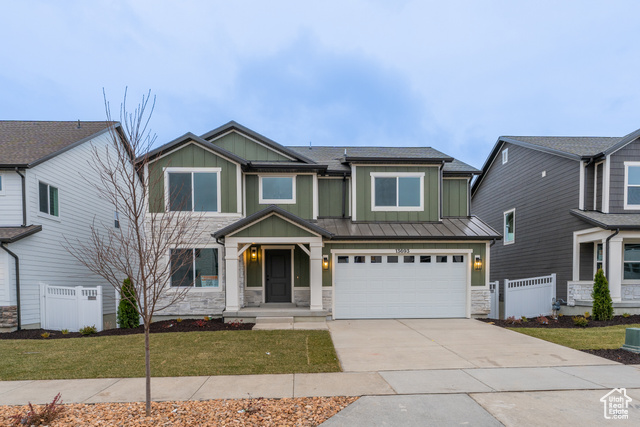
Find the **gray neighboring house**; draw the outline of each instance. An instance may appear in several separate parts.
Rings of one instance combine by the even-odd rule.
[[[598,268],[602,267],[607,277],[616,313],[640,311],[640,129],[623,137],[562,137],[504,136],[499,138],[483,167],[483,172],[472,185],[472,211],[494,228],[504,232],[504,239],[492,247],[491,280],[517,279],[557,273],[557,297],[566,300],[571,308],[562,310],[570,313],[590,310],[593,279]]]

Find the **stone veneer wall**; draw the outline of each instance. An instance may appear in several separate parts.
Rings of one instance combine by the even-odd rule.
[[[477,315],[481,316],[488,315],[491,311],[491,293],[489,289],[471,289],[471,315]]]
[[[591,295],[593,287],[592,283],[584,283],[569,282],[568,287],[568,300],[567,305],[571,306],[575,306],[576,300],[585,301],[592,301],[592,297]],[[622,293],[621,297],[623,302],[637,301],[640,302],[640,284],[622,284],[621,289]]]
[[[622,284],[622,301],[640,301],[640,284]]]
[[[0,308],[0,328],[13,328],[17,327],[18,322],[17,321],[17,306],[4,306]]]

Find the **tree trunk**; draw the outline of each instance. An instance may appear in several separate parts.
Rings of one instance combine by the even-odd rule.
[[[145,336],[145,359],[146,381],[146,415],[147,417],[151,416],[151,380],[150,357],[150,339],[149,322],[145,322],[144,326]]]

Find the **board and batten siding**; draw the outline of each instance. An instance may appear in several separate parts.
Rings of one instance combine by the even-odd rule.
[[[106,147],[111,143],[108,134],[103,134],[90,141],[63,153],[26,171],[27,213],[28,224],[42,224],[42,231],[7,246],[20,257],[21,305],[23,327],[37,327],[40,322],[40,305],[39,282],[45,282],[51,285],[64,286],[103,286],[104,314],[115,313],[115,291],[112,286],[100,277],[94,274],[71,255],[63,246],[66,240],[72,245],[79,240],[87,242],[90,237],[90,226],[94,223],[108,227],[113,227],[115,206],[100,196],[90,182],[99,182],[96,170],[89,162],[93,156],[92,145],[96,147],[101,156],[106,156]],[[39,212],[38,184],[40,180],[58,188],[59,204],[59,217],[52,217]],[[11,304],[15,306],[15,270],[12,261],[9,265],[10,271],[10,280]],[[121,226],[126,228],[126,222],[121,215]]]
[[[456,243],[435,243],[427,242],[405,243],[388,243],[384,242],[372,243],[363,243],[359,242],[349,243],[336,243],[326,242],[323,248],[323,255],[327,255],[331,258],[331,250],[338,249],[345,250],[353,250],[353,253],[357,255],[359,249],[378,249],[382,250],[397,249],[404,249],[415,250],[416,255],[421,250],[442,250],[445,254],[447,250],[456,249],[471,249],[473,252],[471,256],[480,255],[483,260],[486,260],[486,242],[470,243],[466,242]],[[471,276],[471,286],[485,286],[485,271],[486,265],[482,270],[476,271],[472,269]],[[332,272],[336,266],[332,266],[327,270],[323,270],[323,286],[332,286]],[[491,251],[491,257],[493,258],[493,251]],[[493,259],[491,265],[493,269]]]
[[[515,208],[515,243],[506,245],[503,239],[491,247],[491,281],[532,277],[557,273],[557,297],[567,300],[567,281],[572,280],[573,246],[573,231],[590,228],[588,224],[570,214],[570,210],[579,207],[580,162],[506,143],[503,148],[509,148],[509,158],[507,164],[502,164],[500,156],[494,161],[472,199],[472,212],[503,235],[503,213]]]
[[[280,154],[275,151],[244,136],[234,131],[233,131],[217,139],[211,140],[210,142],[228,151],[233,153],[242,158],[249,161],[291,161],[293,160]]]
[[[445,178],[443,181],[443,217],[465,217],[469,215],[468,209],[469,181],[465,178]]]
[[[343,201],[343,178],[318,178],[318,200],[319,208],[318,217],[342,217]],[[346,184],[345,212],[345,216],[350,216],[350,203],[349,203],[351,188],[350,179],[346,178]]]
[[[221,202],[220,213],[237,213],[237,186],[242,184],[237,182],[237,165],[195,144],[187,144],[176,151],[158,159],[149,164],[150,182],[151,187],[149,191],[151,213],[164,212],[164,174],[163,169],[169,167],[202,168],[221,168],[220,176]]]
[[[624,210],[624,203],[625,179],[625,161],[640,161],[640,140],[636,140],[614,153],[610,157],[610,178],[609,189],[610,193],[609,204],[609,213],[636,213],[640,212],[638,209],[632,210]]]
[[[20,226],[22,223],[22,188],[21,178],[14,170],[4,170],[0,169],[0,174],[2,177],[2,190],[0,193],[0,226]]]
[[[277,206],[303,219],[312,219],[313,215],[313,175],[298,174],[296,177],[296,204],[278,204]],[[259,204],[259,175],[245,174],[246,192],[246,215],[248,216],[262,210],[272,204]],[[263,175],[268,177],[268,174]]]
[[[390,222],[433,221],[439,221],[439,185],[440,177],[439,166],[364,166],[356,165],[356,186],[353,198],[356,208],[355,213],[357,221],[386,221]],[[372,191],[371,174],[375,172],[403,173],[407,172],[424,173],[424,210],[420,211],[371,211]]]

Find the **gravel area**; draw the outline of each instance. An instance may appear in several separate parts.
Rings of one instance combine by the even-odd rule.
[[[59,417],[48,425],[52,427],[59,426],[230,426],[317,426],[356,400],[356,397],[319,397],[311,398],[256,399],[195,401],[185,402],[152,402],[152,417],[145,417],[144,403],[78,404],[63,404],[64,410]],[[28,406],[0,406],[0,425],[11,425],[10,417],[20,412],[25,413]]]
[[[565,315],[554,319],[550,316],[546,317],[548,322],[547,324],[543,324],[536,321],[536,318],[528,318],[526,322],[521,321],[518,323],[513,323],[506,320],[492,319],[488,319],[484,318],[479,320],[487,323],[491,323],[501,327],[514,328],[576,328],[581,329],[584,327],[576,326],[571,316],[567,316]],[[590,328],[611,326],[621,325],[640,324],[640,315],[631,315],[626,317],[622,316],[614,316],[612,320],[606,321],[596,321],[591,317],[587,318],[589,322],[586,328]]]

